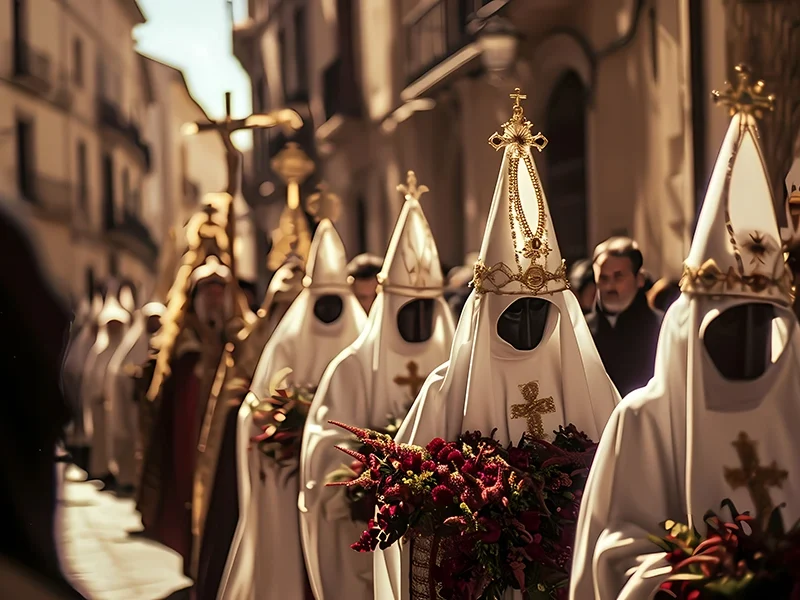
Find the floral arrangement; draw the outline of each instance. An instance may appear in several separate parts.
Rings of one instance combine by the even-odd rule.
[[[317,388],[309,386],[307,387],[289,387],[275,390],[255,409],[254,420],[260,427],[263,433],[252,438],[252,442],[257,444],[262,453],[280,463],[285,464],[299,459],[304,426]]]
[[[773,511],[764,527],[748,513],[739,513],[732,502],[726,499],[721,506],[729,509],[732,519],[729,523],[710,510],[704,517],[707,531],[704,537],[688,525],[667,521],[663,525],[668,533],[665,537],[650,536],[652,540],[667,553],[667,561],[672,567],[671,575],[660,587],[655,599],[704,600],[730,599],[739,600],[795,600],[800,598],[800,520],[787,533],[779,507]]]
[[[398,443],[386,434],[332,422],[355,434],[369,452],[340,448],[363,465],[360,475],[352,481],[328,484],[355,487],[374,493],[378,507],[354,549],[363,553],[386,548],[402,539],[411,541],[413,564],[415,543],[430,548],[431,539],[435,544],[435,558],[425,576],[432,590],[425,597],[466,600],[501,598],[507,588],[520,590],[530,599],[566,598],[575,528],[583,488],[597,445],[572,425],[558,429],[552,443],[525,434],[517,445],[502,446],[492,435],[486,438],[479,432],[465,432],[453,443],[436,437],[424,447]]]
[[[367,489],[359,485],[345,485],[344,493],[350,507],[351,519],[355,522],[367,523],[374,515],[377,504],[377,497],[374,489]],[[364,464],[358,460],[354,460],[349,464],[344,464],[338,469],[330,473],[326,479],[326,484],[346,484],[358,479],[363,474]],[[394,438],[402,424],[402,420],[388,417],[389,424],[384,428],[374,431]],[[369,453],[369,447],[356,438],[352,449],[361,456]]]

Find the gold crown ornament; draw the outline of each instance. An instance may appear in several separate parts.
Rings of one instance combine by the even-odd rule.
[[[728,109],[732,121],[720,151],[703,206],[690,253],[685,263],[680,286],[684,293],[696,295],[731,296],[773,300],[782,304],[790,304],[793,299],[792,277],[784,259],[774,209],[773,195],[759,142],[759,135],[755,119],[774,107],[775,95],[765,95],[763,80],[752,82],[751,73],[745,65],[738,65],[736,69],[737,81],[723,92],[712,91],[713,102]]]
[[[502,133],[496,132],[487,141],[494,149],[507,151],[508,209],[508,221],[515,262],[513,267],[501,261],[488,267],[484,262],[485,255],[477,261],[474,268],[473,286],[478,294],[491,293],[505,295],[546,295],[569,288],[564,260],[552,260],[558,257],[558,252],[549,260],[557,265],[548,265],[548,258],[554,250],[550,241],[556,239],[548,230],[547,216],[548,212],[540,178],[533,162],[530,149],[534,148],[540,152],[546,147],[548,140],[540,133],[532,133],[533,124],[525,118],[521,101],[526,98],[517,87],[509,97],[514,101],[511,118],[502,125]],[[526,216],[519,186],[520,160],[523,164],[531,181],[536,201],[537,220],[535,229],[531,228]],[[493,225],[489,222],[487,229]]]

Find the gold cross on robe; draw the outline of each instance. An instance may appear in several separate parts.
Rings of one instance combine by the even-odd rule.
[[[419,366],[414,360],[407,362],[406,367],[408,371],[407,375],[397,375],[392,381],[399,386],[407,386],[413,397],[415,400],[425,380],[425,376],[419,374]]]
[[[765,526],[774,508],[768,487],[781,487],[788,476],[788,471],[778,468],[775,460],[768,466],[761,466],[756,447],[757,442],[751,440],[746,432],[741,432],[732,444],[736,450],[741,463],[741,468],[724,468],[725,480],[734,490],[746,486],[754,504],[758,521]]]
[[[538,382],[534,381],[529,383],[518,385],[519,389],[525,401],[523,404],[516,404],[511,406],[511,419],[525,418],[527,422],[527,432],[537,439],[545,439],[545,434],[543,424],[542,415],[556,412],[555,403],[553,397],[539,398],[539,387]]]

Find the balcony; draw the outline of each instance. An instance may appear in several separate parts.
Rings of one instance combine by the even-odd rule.
[[[34,49],[26,40],[17,40],[13,45],[13,54],[14,58],[13,65],[15,78],[21,83],[39,93],[47,93],[52,86],[50,57],[46,54]]]
[[[414,16],[405,26],[406,68],[406,83],[414,82],[437,65],[458,52],[472,41],[472,37],[467,31],[467,24],[470,16],[488,2],[484,0],[440,0],[418,16]]]
[[[342,60],[338,57],[323,71],[323,101],[326,119],[328,122],[336,115],[343,117],[359,118],[361,114],[361,104],[359,96],[359,88],[352,79],[352,73],[348,73],[348,70],[344,68]]]
[[[114,223],[107,231],[109,241],[120,249],[129,252],[138,258],[144,264],[152,269],[156,265],[159,249],[146,225],[135,215],[125,210],[121,222]]]
[[[71,183],[50,178],[30,172],[22,175],[20,179],[20,192],[30,203],[41,218],[62,223],[70,223],[72,212],[72,188]]]
[[[149,145],[143,140],[139,129],[134,123],[126,121],[115,103],[103,97],[97,99],[97,113],[99,123],[107,130],[117,137],[121,139],[133,149],[139,158],[145,171],[149,171],[151,167],[151,158]]]

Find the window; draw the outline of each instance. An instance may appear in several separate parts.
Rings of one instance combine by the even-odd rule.
[[[282,91],[284,98],[287,96],[287,89],[289,74],[289,62],[287,54],[286,39],[285,30],[281,29],[278,34],[278,41],[280,58]]]
[[[128,169],[124,168],[122,175],[122,182],[123,206],[125,214],[134,214],[132,192],[130,184],[130,177]]]
[[[554,88],[546,108],[546,131],[559,131],[548,145],[546,155],[546,186],[552,219],[556,226],[556,233],[563,257],[568,263],[588,256],[587,240],[588,242],[586,187],[586,91],[580,78],[575,71],[566,71]]]
[[[76,37],[73,43],[73,82],[77,87],[82,87],[84,83],[84,63],[82,42],[81,39]]]
[[[93,268],[91,266],[86,268],[85,272],[86,282],[86,288],[89,300],[91,301],[94,295],[95,289],[95,277]]]
[[[19,48],[18,44],[25,41],[25,23],[26,13],[25,0],[12,0],[13,4],[12,8],[13,14],[13,28],[14,42]]]
[[[26,37],[25,33],[26,15],[26,8],[24,0],[12,0],[13,39],[14,57],[14,67],[16,72],[24,72],[26,64]]]
[[[356,200],[356,220],[357,242],[358,252],[360,253],[367,252],[368,244],[368,220],[366,200],[363,195],[360,194]]]
[[[83,141],[79,141],[77,147],[77,161],[78,193],[78,206],[85,216],[88,210],[88,171],[87,152],[86,145]]]
[[[105,230],[113,229],[115,222],[115,216],[114,197],[115,195],[113,158],[108,154],[104,154],[102,161],[103,193],[103,219]]]
[[[27,199],[31,201],[35,201],[34,192],[34,151],[33,122],[18,117],[16,125],[17,157],[17,180],[19,193]]]
[[[294,31],[296,80],[295,93],[305,95],[308,91],[308,71],[307,50],[306,27],[306,17],[304,8],[299,8],[294,15]]]

